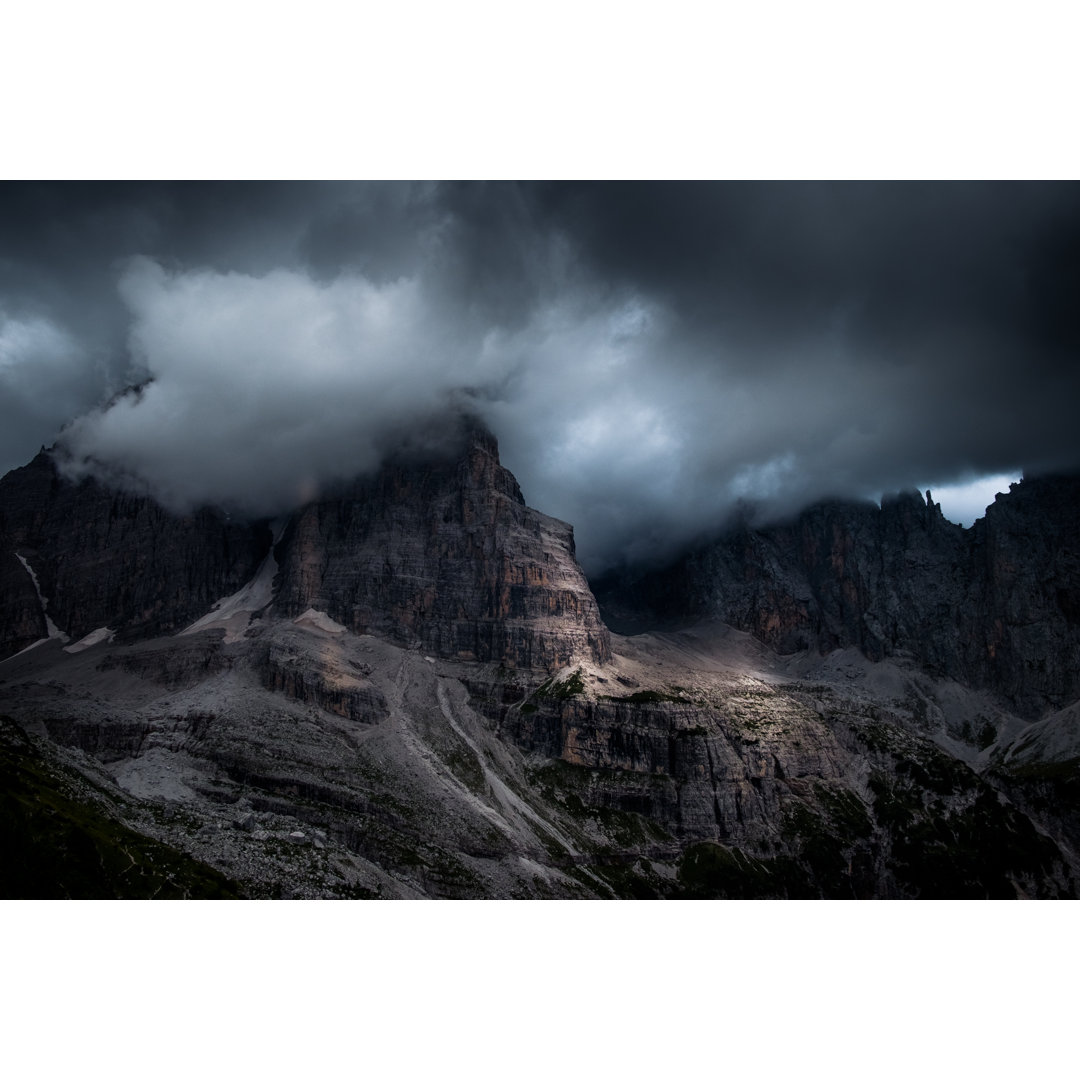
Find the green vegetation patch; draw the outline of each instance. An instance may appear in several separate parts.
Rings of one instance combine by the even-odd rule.
[[[1075,886],[1068,874],[1060,851],[1051,839],[1038,833],[1029,819],[999,799],[997,792],[973,774],[963,777],[951,791],[942,791],[942,774],[933,775],[933,786],[922,785],[925,775],[920,769],[907,769],[894,778],[878,773],[871,778],[875,816],[889,839],[892,853],[891,867],[904,893],[927,899],[1013,899],[1019,886],[1027,893],[1047,898],[1075,895]],[[927,795],[944,795],[927,805]]]
[[[586,688],[581,668],[577,668],[570,676],[560,682],[553,677],[547,680],[533,693],[532,697],[560,701],[583,694]]]
[[[1067,760],[1055,761],[1040,761],[1016,765],[1006,764],[1001,771],[1021,780],[1075,785],[1080,784],[1080,758],[1072,758]]]
[[[826,813],[832,826],[842,838],[853,840],[869,838],[873,832],[873,823],[863,803],[855,793],[845,788],[834,788],[820,782],[814,789],[820,805]]]
[[[876,895],[877,887],[874,865],[875,839],[874,824],[867,808],[856,794],[843,786],[820,782],[814,785],[814,803],[791,800],[785,807],[781,825],[781,836],[818,895],[827,898],[864,898]]]
[[[612,841],[616,849],[626,852],[654,845],[671,843],[673,838],[661,825],[641,813],[596,803],[605,794],[616,801],[627,786],[651,785],[656,781],[641,774],[625,774],[616,770],[598,770],[569,764],[560,760],[553,760],[531,773],[530,780],[546,800],[558,806],[573,820],[580,823],[592,822]]]

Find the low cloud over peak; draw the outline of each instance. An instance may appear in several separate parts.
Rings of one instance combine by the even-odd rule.
[[[211,501],[250,514],[277,513],[331,481],[371,469],[404,437],[413,441],[463,404],[490,424],[530,503],[575,524],[582,559],[593,570],[623,558],[658,557],[720,524],[739,500],[757,501],[768,516],[825,496],[877,497],[885,490],[955,484],[983,475],[1080,467],[1074,412],[1080,389],[1076,354],[1080,196],[1075,185],[918,184],[426,185],[152,185],[15,189],[0,222],[9,257],[0,267],[0,372],[8,468],[22,463],[61,426],[70,468],[145,487],[176,509]],[[131,382],[142,391],[95,405]],[[65,263],[63,234],[77,250]]]
[[[250,514],[270,514],[296,505],[324,484],[373,469],[402,432],[425,426],[446,411],[462,388],[489,381],[491,364],[477,329],[448,327],[419,279],[406,277],[377,284],[354,272],[321,283],[299,269],[273,269],[260,276],[212,270],[165,270],[158,262],[141,257],[131,262],[120,279],[120,292],[131,313],[130,349],[135,368],[149,379],[143,388],[76,419],[61,436],[70,472],[110,470],[113,479],[142,482],[166,504],[179,510],[210,501]]]

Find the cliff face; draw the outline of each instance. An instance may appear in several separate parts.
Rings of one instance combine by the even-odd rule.
[[[500,662],[512,667],[552,670],[580,656],[602,663],[610,658],[610,643],[595,601],[575,557],[572,527],[527,507],[513,476],[499,464],[496,440],[485,432],[473,431],[459,460],[407,467],[390,464],[373,477],[306,507],[292,521],[276,551],[280,572],[276,609],[293,617],[313,607],[358,633],[374,633],[446,658]]]
[[[173,884],[212,871],[249,896],[456,896],[889,897],[1076,896],[1075,708],[1031,726],[1000,704],[1001,695],[1038,704],[1072,692],[1076,678],[1076,487],[1069,481],[1029,481],[996,506],[977,530],[960,530],[915,494],[875,507],[824,505],[772,530],[739,530],[661,575],[642,575],[611,595],[638,621],[704,617],[694,629],[621,638],[608,633],[574,557],[571,527],[528,509],[488,434],[472,431],[457,457],[393,463],[298,510],[273,541],[267,524],[237,525],[209,512],[178,519],[146,500],[62,480],[46,454],[0,482],[0,596],[7,653],[65,631],[72,639],[109,626],[74,652],[53,640],[0,664],[0,708],[31,738],[10,746],[9,772],[36,779],[14,811],[76,786],[57,824],[78,837],[90,806],[95,835],[133,829],[179,867]],[[28,851],[39,824],[29,809],[12,840]],[[969,685],[994,684],[999,700]]]
[[[491,661],[522,668],[554,669],[579,656],[602,663],[611,656],[608,635],[576,558],[571,527],[528,508],[512,475],[499,464],[496,440],[485,432],[473,429],[457,459],[386,465],[374,478],[358,481],[294,513],[275,551],[278,573],[271,598],[274,613],[295,617],[313,607],[355,631],[377,634],[445,658]],[[91,479],[75,485],[63,479],[44,451],[28,465],[0,479],[0,659],[50,635],[45,615],[73,641],[102,627],[119,632],[119,640],[178,632],[209,612],[217,601],[233,595],[254,578],[272,544],[267,524],[235,524],[211,509],[177,518],[148,498],[110,491]]]
[[[1080,477],[1028,479],[1000,498],[970,530],[944,520],[939,506],[911,491],[884,501],[880,509],[870,504],[822,504],[804,512],[791,522],[760,529],[738,528],[659,573],[613,576],[596,584],[602,607],[619,623],[637,628],[692,617],[715,617],[749,633],[781,652],[857,647],[872,661],[891,656],[910,656],[932,673],[997,692],[1026,716],[1061,707],[1080,695],[1080,558],[1076,539],[1080,525]]]
[[[216,600],[237,590],[254,572],[270,546],[270,532],[265,526],[235,525],[218,513],[207,509],[181,518],[171,514],[147,498],[111,491],[90,478],[76,485],[61,478],[49,454],[42,450],[27,466],[8,473],[0,482],[0,656],[6,656],[48,635],[42,605],[30,575],[17,556],[23,557],[36,576],[49,619],[74,642],[97,628],[107,627],[129,637],[175,632],[203,614]]]

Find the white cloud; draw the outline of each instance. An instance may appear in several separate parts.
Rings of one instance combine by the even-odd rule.
[[[925,372],[898,365],[858,364],[842,345],[769,357],[756,367],[741,356],[702,351],[679,334],[670,311],[636,293],[605,293],[564,271],[516,331],[495,325],[481,309],[462,305],[440,271],[427,270],[378,284],[354,271],[322,283],[303,271],[279,269],[260,276],[204,269],[169,272],[153,260],[137,259],[128,266],[119,287],[132,316],[131,356],[152,381],[140,392],[75,421],[63,438],[79,469],[146,486],[174,510],[211,502],[259,516],[299,505],[328,483],[373,470],[398,442],[426,433],[454,404],[466,399],[499,436],[504,463],[517,475],[528,502],[575,525],[582,562],[596,570],[620,557],[661,557],[720,524],[738,500],[761,501],[763,520],[832,494],[870,497],[884,486],[908,487],[920,453],[954,455],[963,444],[963,430],[944,424],[932,428],[935,439],[911,440],[911,400],[936,401]],[[984,495],[937,489],[948,515],[965,514]]]
[[[213,501],[258,514],[293,504],[317,484],[354,475],[377,465],[384,447],[443,410],[458,389],[490,379],[499,365],[481,346],[480,338],[448,317],[415,277],[380,285],[351,274],[322,285],[301,272],[279,269],[260,277],[204,270],[169,273],[150,259],[134,260],[121,280],[121,293],[132,314],[132,357],[152,380],[138,396],[130,395],[75,422],[63,437],[78,462],[90,460],[148,483],[163,501],[177,509]]]

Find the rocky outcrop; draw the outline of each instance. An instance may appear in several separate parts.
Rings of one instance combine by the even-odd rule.
[[[469,428],[459,455],[388,463],[375,476],[350,483],[295,512],[275,552],[279,569],[274,592],[274,610],[294,617],[313,607],[358,633],[375,633],[445,658],[490,661],[520,668],[553,670],[581,656],[601,663],[611,656],[607,630],[575,556],[572,527],[527,507],[512,475],[500,465],[495,438],[476,426]],[[32,577],[19,557],[33,569],[53,622],[74,641],[99,628],[116,631],[120,642],[181,631],[252,579],[271,547],[271,531],[265,523],[239,524],[208,508],[180,518],[146,497],[110,491],[91,478],[76,484],[63,479],[49,453],[42,451],[30,464],[0,479],[0,659],[48,635],[45,614]]]
[[[867,657],[910,656],[932,673],[993,690],[1026,716],[1066,705],[1080,693],[1080,477],[1027,478],[995,502],[971,530],[945,521],[938,505],[912,491],[884,500],[882,505],[830,503],[812,507],[790,522],[757,529],[740,526],[660,572],[613,575],[595,584],[604,610],[618,625],[637,628],[690,618],[715,617],[748,632],[780,652],[857,646]]]
[[[326,642],[316,659],[309,650],[297,648],[293,642],[273,640],[260,644],[254,653],[253,663],[265,688],[358,723],[376,723],[389,715],[385,697],[368,679],[369,671],[347,659]]]
[[[294,617],[313,607],[357,633],[375,633],[445,658],[498,662],[512,667],[553,670],[581,656],[601,663],[610,658],[610,643],[595,601],[575,557],[572,527],[526,506],[514,477],[499,464],[497,443],[486,430],[470,429],[464,451],[457,459],[385,465],[374,478],[360,480],[304,508],[294,517],[275,553],[280,569],[275,610]]]
[[[540,689],[519,705],[502,711],[500,733],[525,749],[580,768],[582,781],[589,770],[588,799],[592,804],[645,815],[681,839],[734,841],[752,845],[775,836],[786,804],[806,794],[812,780],[865,788],[865,765],[847,732],[823,723],[819,713],[794,696],[761,685],[713,702],[695,695],[650,692],[598,698],[588,694],[563,696]]]
[[[679,851],[680,896],[883,898],[1073,897],[1077,886],[1063,848],[1035,828],[1030,818],[970,768],[911,730],[910,717],[875,704],[840,698],[822,687],[774,687],[759,683],[716,695],[646,691],[618,698],[542,687],[522,702],[501,710],[500,732],[527,750],[556,759],[539,771],[537,783],[553,802],[575,812],[623,822],[638,814],[650,823],[640,835],[624,840],[655,859]]]
[[[192,686],[216,674],[227,671],[232,667],[234,659],[217,638],[182,638],[178,641],[149,642],[117,652],[109,652],[97,665],[97,670],[103,672],[120,670],[169,689]]]
[[[207,509],[183,517],[171,514],[149,498],[112,491],[90,478],[76,484],[62,479],[50,454],[44,450],[27,465],[0,478],[0,584],[0,656],[9,655],[47,633],[32,579],[14,555],[22,555],[35,572],[52,621],[74,641],[103,626],[118,631],[121,639],[176,632],[207,611],[216,600],[237,590],[256,571],[272,540],[268,527],[233,524],[223,514]]]

